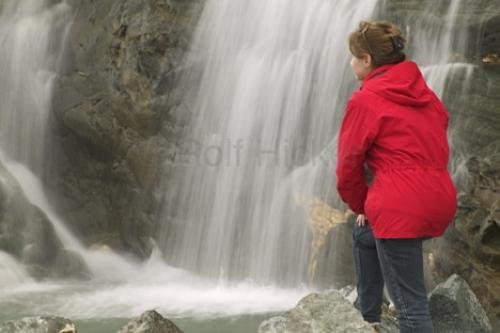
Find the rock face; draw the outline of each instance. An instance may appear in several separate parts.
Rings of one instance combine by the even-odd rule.
[[[447,280],[436,287],[429,296],[429,303],[434,325],[436,332],[448,333],[471,332],[469,333],[480,332],[493,332],[487,316],[484,310],[475,295],[465,281],[455,274]]]
[[[123,0],[113,1],[71,0],[70,4],[75,10],[75,20],[71,29],[63,74],[56,83],[52,124],[59,147],[54,149],[58,175],[55,192],[59,194],[60,209],[66,221],[89,244],[97,243],[131,251],[140,257],[147,257],[151,250],[150,239],[153,228],[153,220],[161,194],[154,193],[162,162],[171,154],[174,148],[175,126],[171,124],[170,111],[176,104],[174,86],[183,68],[183,57],[189,45],[189,39],[202,5],[198,0]]]
[[[37,207],[33,205],[28,201],[16,180],[0,162],[0,250],[8,253],[24,264],[30,274],[36,278],[83,278],[88,276],[88,271],[82,259],[79,255],[64,248],[47,216]]]
[[[454,112],[453,126],[457,137],[466,139],[458,143],[455,152],[464,154],[462,164],[458,169],[458,179],[461,179],[462,186],[458,200],[458,210],[455,218],[444,237],[433,241],[431,267],[436,281],[441,281],[456,272],[465,279],[490,314],[493,321],[499,323],[500,315],[500,237],[500,101],[498,93],[500,86],[500,65],[484,65],[475,69],[470,82],[470,88],[466,94],[452,90],[447,97],[448,102]],[[456,80],[450,80],[450,86],[458,86]]]
[[[300,300],[296,307],[286,313],[282,316],[274,317],[263,322],[259,327],[258,333],[307,333],[348,332],[352,333],[357,332],[375,332],[368,323],[364,321],[360,313],[337,291],[333,291],[325,294],[318,294],[314,293],[307,296]]]
[[[59,317],[47,316],[35,317],[25,318],[14,321],[10,321],[0,324],[0,333],[76,333],[77,331],[74,323],[67,319]]]
[[[182,333],[182,331],[173,323],[167,319],[163,318],[160,314],[153,310],[150,310],[141,315],[139,318],[128,323],[128,324],[118,331],[118,333]]]
[[[500,325],[500,207],[500,63],[500,47],[498,35],[500,31],[500,0],[485,0],[473,1],[463,0],[457,10],[457,20],[453,32],[456,36],[452,44],[454,49],[453,60],[473,64],[468,71],[456,69],[447,79],[443,99],[450,114],[449,135],[451,139],[451,155],[454,160],[455,179],[458,184],[459,193],[457,214],[444,237],[432,241],[429,257],[430,268],[435,282],[442,282],[455,272],[465,279],[479,299],[496,325]],[[438,26],[446,24],[447,20],[441,18],[449,2],[388,0],[384,1],[383,18],[410,25],[413,32],[427,27],[416,27],[414,23],[424,16],[430,22]],[[439,7],[430,14],[427,10],[430,5]],[[467,47],[462,47],[467,39]],[[462,43],[457,39],[460,34]]]

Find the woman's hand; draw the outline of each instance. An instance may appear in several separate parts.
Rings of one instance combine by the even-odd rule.
[[[356,224],[361,227],[366,225],[366,219],[365,215],[361,214],[359,214],[356,220]]]

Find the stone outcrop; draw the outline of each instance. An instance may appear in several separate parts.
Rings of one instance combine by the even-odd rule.
[[[31,317],[13,321],[10,321],[0,324],[0,333],[76,333],[77,331],[74,323],[68,319],[52,316],[42,316],[40,317]]]
[[[338,291],[331,291],[320,294],[314,293],[308,295],[298,302],[297,306],[281,315],[273,317],[261,323],[258,332],[263,333],[349,332],[375,332],[364,320],[356,307],[357,292],[355,286],[349,285]],[[484,333],[493,332],[489,319],[474,293],[462,278],[454,274],[444,282],[436,286],[428,296],[431,314],[436,333],[480,332]],[[382,309],[381,325],[376,332],[389,333],[399,333],[399,326],[395,317],[384,302]]]
[[[378,332],[385,333],[399,333],[399,326],[395,317],[395,312],[389,306],[389,302],[384,293],[384,298],[382,308],[381,326],[379,327]],[[350,303],[357,309],[359,310],[359,301],[357,291],[355,285],[348,285],[339,290],[340,294]]]
[[[89,272],[82,259],[78,254],[64,248],[56,233],[52,224],[44,212],[29,202],[16,180],[0,162],[0,250],[10,254],[25,266],[30,275],[38,279],[47,278],[85,278],[89,276]]]
[[[327,293],[321,294],[314,293],[305,297],[298,302],[297,306],[283,315],[271,318],[260,324],[258,331],[260,333],[325,333],[330,332],[369,333],[375,331],[368,323],[364,321],[360,313],[338,291],[332,291]]]
[[[485,333],[492,332],[492,328],[486,313],[470,288],[464,280],[455,274],[437,286],[429,295],[429,304],[434,326],[436,332],[448,333],[470,332]]]
[[[157,311],[151,310],[144,313],[137,319],[131,321],[116,333],[183,333],[174,323],[169,320],[164,318]]]
[[[174,150],[175,125],[171,124],[170,111],[176,104],[174,86],[183,68],[184,53],[188,50],[190,37],[201,8],[201,1],[157,0],[132,1],[128,0],[109,1],[71,0],[70,5],[74,8],[75,18],[69,34],[65,65],[54,92],[54,113],[52,124],[59,146],[54,151],[57,166],[58,182],[52,184],[59,195],[60,209],[66,221],[88,244],[106,244],[116,249],[129,251],[141,257],[150,255],[154,216],[162,194],[154,192],[162,163]]]
[[[54,316],[38,316],[36,317],[28,317],[17,320],[8,321],[0,324],[0,333],[78,333],[76,325],[70,320],[65,318]],[[139,318],[132,320],[126,325],[120,329],[117,333],[184,333],[173,322],[163,317],[156,311],[150,310],[142,314]]]

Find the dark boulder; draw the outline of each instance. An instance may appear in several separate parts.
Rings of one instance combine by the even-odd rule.
[[[477,298],[468,285],[460,276],[454,274],[447,280],[437,286],[429,295],[429,304],[434,326],[436,332],[443,333],[459,333],[463,332],[476,333],[485,333],[492,332],[492,328],[486,313]]]
[[[144,313],[137,319],[131,321],[116,333],[183,333],[174,323],[169,320],[164,318],[157,311],[151,310]]]

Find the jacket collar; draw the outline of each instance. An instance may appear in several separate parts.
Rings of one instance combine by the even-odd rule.
[[[374,77],[382,74],[388,70],[396,65],[397,64],[385,64],[374,69],[368,73],[365,77],[362,82],[361,88],[364,83]]]

